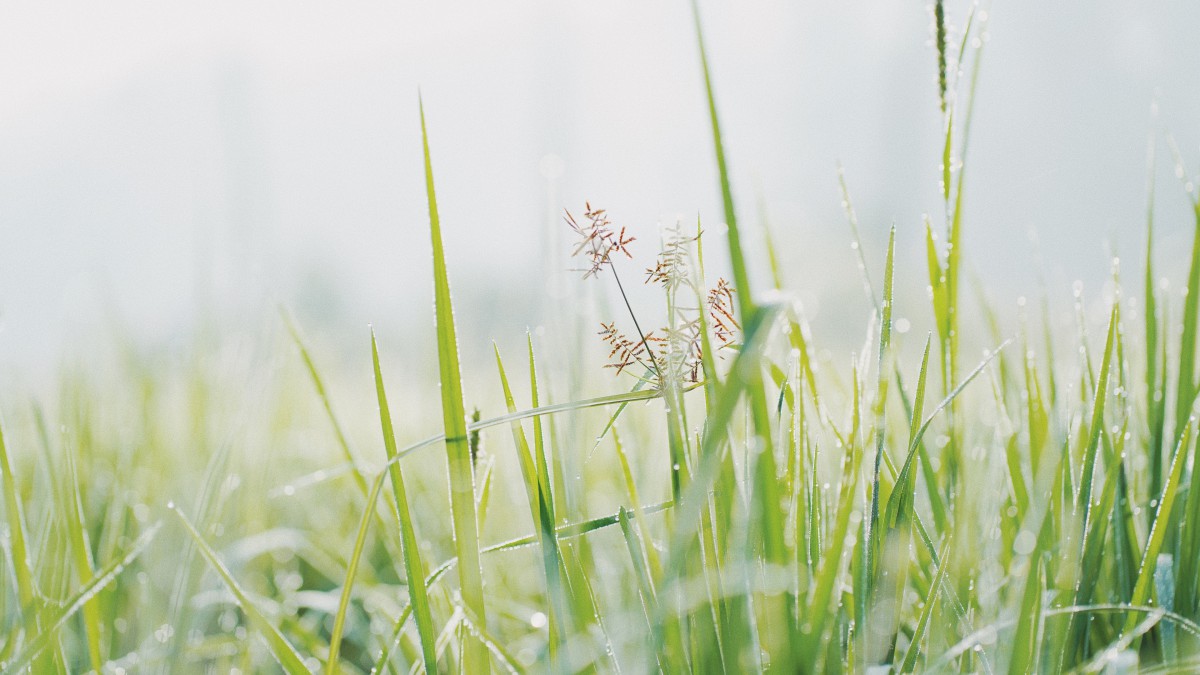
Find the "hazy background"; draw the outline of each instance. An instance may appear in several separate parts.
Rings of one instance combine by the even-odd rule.
[[[207,310],[253,322],[284,302],[309,328],[361,337],[367,321],[406,335],[431,334],[432,294],[417,107],[418,85],[424,97],[460,322],[493,336],[518,334],[537,317],[553,277],[567,267],[557,214],[591,199],[653,246],[658,223],[721,219],[690,9],[686,1],[324,2],[208,1],[203,2],[7,3],[0,8],[0,362],[4,370],[36,370],[119,321],[147,344],[181,338]],[[1140,278],[1150,104],[1159,97],[1159,125],[1173,132],[1192,166],[1200,159],[1199,4],[1180,2],[1000,0],[992,4],[967,180],[967,260],[1005,305],[1038,287],[1030,232],[1037,232],[1050,286],[1067,307],[1072,280],[1097,290],[1108,272],[1107,250],[1124,252],[1126,279]],[[861,300],[834,175],[838,160],[844,164],[872,258],[878,265],[887,226],[900,228],[900,284],[924,288],[921,214],[937,212],[940,139],[930,12],[920,1],[790,2],[701,2],[739,208],[748,225],[756,223],[760,195],[788,264],[789,284],[802,290],[818,320]],[[1159,263],[1178,280],[1190,245],[1192,220],[1165,146],[1159,145]],[[969,4],[952,0],[947,9],[957,41]]]

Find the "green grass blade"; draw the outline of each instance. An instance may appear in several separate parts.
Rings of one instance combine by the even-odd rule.
[[[383,482],[381,478],[375,481],[367,495],[367,504],[359,523],[351,554],[348,559],[345,576],[343,580],[338,606],[334,616],[334,621],[329,644],[329,651],[326,667],[326,675],[334,675],[340,671],[339,657],[345,624],[346,615],[351,601],[353,587],[356,580],[357,572],[365,547],[370,523],[373,518],[373,513]],[[398,464],[390,465],[392,469],[398,468]]]
[[[54,618],[46,622],[44,629],[29,642],[22,649],[12,660],[6,663],[0,663],[0,668],[7,672],[20,673],[45,649],[56,639],[63,625],[101,591],[110,584],[131,564],[140,556],[154,539],[162,523],[158,522],[139,536],[124,555],[101,570],[86,583],[70,598],[64,602]],[[307,668],[296,672],[308,673]]]
[[[1148,605],[1159,554],[1169,528],[1173,505],[1187,459],[1187,448],[1192,427],[1189,425],[1184,431],[1175,450],[1167,480],[1160,497],[1157,513],[1143,555],[1137,579],[1130,602],[1133,605]],[[1131,612],[1126,619],[1123,631],[1127,633],[1133,630],[1137,623],[1137,616]]]
[[[397,447],[381,369],[378,347],[375,335],[373,330],[371,336],[373,365],[381,426],[385,449],[388,460],[388,472],[392,484],[398,523],[400,527],[405,569],[411,605],[416,620],[426,672],[433,673],[437,671],[435,640],[437,635],[424,579],[424,565],[411,514]],[[373,500],[368,500],[368,509],[373,509]]]
[[[1200,200],[1196,204],[1196,221],[1191,260],[1184,304],[1183,323],[1179,349],[1177,357],[1179,365],[1176,399],[1174,436],[1178,438],[1182,433],[1192,412],[1197,390],[1195,374],[1198,317],[1200,317]]]
[[[1017,631],[1013,640],[1008,672],[1012,675],[1022,675],[1037,671],[1039,636],[1042,619],[1044,584],[1044,570],[1041,564],[1040,551],[1035,551],[1035,555],[1029,557],[1029,569],[1025,579],[1025,587],[1021,597],[1020,619],[1017,623]]]
[[[618,513],[618,521],[629,552],[639,595],[642,602],[659,670],[663,672],[674,672],[664,644],[661,625],[655,620],[662,615],[652,581],[651,581],[641,541],[631,526],[628,514],[623,506]]]
[[[739,231],[715,100],[711,75],[703,34],[697,0],[693,0],[692,5],[697,41],[705,85],[705,91],[713,138],[713,143],[717,165],[727,231],[727,238],[735,287],[737,291],[739,310],[745,324],[754,310],[753,297]]]
[[[856,499],[862,452],[853,446],[847,446],[842,462],[842,472],[838,490],[838,500],[832,528],[828,537],[829,544],[823,553],[813,586],[809,603],[803,619],[807,631],[801,638],[800,657],[817,664],[822,657],[820,647],[827,642],[825,635],[836,582],[841,574],[845,546],[850,535],[850,518]],[[852,409],[856,428],[858,417],[858,386],[856,373]],[[857,433],[851,433],[851,439],[857,439]]]
[[[1085,452],[1079,490],[1077,494],[1076,509],[1083,509],[1085,529],[1090,521],[1088,514],[1091,509],[1093,484],[1097,455],[1104,429],[1105,404],[1107,399],[1117,319],[1117,306],[1113,307],[1109,322],[1105,346],[1093,401],[1089,439]]]
[[[342,427],[335,413],[323,379],[310,352],[307,347],[293,318],[285,311],[281,311],[281,315],[292,339],[303,360],[307,372],[334,432],[337,443],[344,459],[350,467],[355,484],[362,495],[366,495],[369,489],[367,481],[352,453],[350,446]]]
[[[172,505],[173,509],[203,556],[220,576],[246,616],[249,623],[264,636],[273,654],[281,666],[288,675],[308,674],[310,671],[295,648],[279,630],[259,609],[251,600],[213,550],[180,509]]]
[[[896,484],[886,504],[883,520],[883,526],[889,529],[898,527],[911,511],[913,505],[916,475],[911,466],[913,453],[910,452],[897,477]],[[908,441],[908,448],[920,448],[918,434],[922,420],[926,388],[931,340],[927,335],[910,416],[910,425]]]
[[[929,622],[939,595],[939,590],[944,582],[949,567],[950,537],[943,544],[938,569],[925,600],[925,604],[919,617],[908,649],[899,670],[900,673],[910,673],[915,671],[918,659],[921,653],[921,644],[927,631]]]
[[[569,613],[564,584],[564,565],[555,530],[555,522],[553,498],[549,491],[549,479],[545,466],[544,451],[539,453],[539,460],[534,460],[526,434],[519,420],[511,423],[513,437],[525,487],[532,520],[540,547],[548,594],[551,600],[550,622],[552,626],[550,637],[551,661],[556,662],[559,642],[569,634],[566,623]],[[517,409],[498,347],[493,345],[506,406],[511,413]]]
[[[474,489],[474,475],[467,435],[467,427],[455,325],[435,190],[433,172],[424,111],[421,103],[420,111],[425,173],[434,266],[435,305],[440,383],[448,467],[450,479],[454,541],[459,562],[459,578],[464,604],[482,621],[486,621],[482,568],[480,560]],[[470,673],[484,673],[490,668],[487,648],[481,643],[468,647],[463,667]]]
[[[33,568],[33,562],[30,556],[23,511],[10,456],[6,445],[2,420],[0,420],[0,483],[3,489],[13,572],[16,582],[19,614],[23,619],[28,634],[35,633],[35,619],[38,609],[34,606],[35,598]]]
[[[68,502],[64,505],[68,532],[71,541],[77,573],[81,584],[88,584],[95,577],[95,565],[85,524],[85,515],[81,493],[81,487],[74,453],[68,449],[64,452],[66,468],[66,478],[70,489],[64,496]],[[83,605],[82,610],[87,636],[89,657],[94,669],[99,673],[104,662],[104,652],[101,642],[102,629],[99,603],[91,599]]]
[[[879,537],[877,533],[880,503],[880,474],[886,440],[886,409],[887,387],[890,372],[886,367],[886,359],[890,345],[892,324],[895,238],[896,230],[894,226],[890,233],[885,269],[880,336],[877,359],[877,372],[878,380],[875,403],[875,438],[876,442],[871,491],[871,499],[869,519],[866,524],[866,592],[862,602],[871,603],[879,548]]]

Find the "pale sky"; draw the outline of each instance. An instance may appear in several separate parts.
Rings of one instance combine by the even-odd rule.
[[[653,242],[657,223],[721,219],[689,5],[686,1],[524,2],[201,2],[9,3],[0,8],[0,363],[7,369],[56,359],[65,345],[112,308],[149,341],[188,331],[198,298],[259,311],[277,302],[325,307],[331,319],[357,328],[424,310],[431,297],[417,107],[418,86],[425,99],[451,267],[464,302],[506,309],[481,322],[519,330],[536,310],[546,274],[560,270],[547,228],[560,210],[590,199]],[[1193,167],[1200,162],[1200,44],[1193,37],[1200,10],[1195,3],[993,1],[968,172],[967,258],[1005,303],[1036,288],[1029,233],[1037,231],[1051,284],[1059,284],[1064,303],[1077,277],[1096,295],[1108,271],[1106,241],[1123,254],[1127,279],[1140,275],[1146,148],[1152,99]],[[859,292],[834,175],[839,160],[846,168],[868,245],[877,261],[887,227],[897,224],[909,285],[921,287],[921,214],[936,213],[940,135],[929,11],[919,3],[890,0],[795,2],[701,1],[727,146],[744,221],[754,224],[761,194],[789,265],[789,282],[815,299]],[[1192,226],[1165,147],[1159,145],[1160,263],[1178,278]],[[952,0],[949,17],[960,30],[969,4]],[[542,169],[560,163],[562,176],[548,182]]]

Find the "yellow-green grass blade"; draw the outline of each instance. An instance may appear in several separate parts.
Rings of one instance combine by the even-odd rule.
[[[1034,555],[1029,556],[1029,568],[1025,576],[1025,586],[1021,598],[1020,619],[1017,623],[1017,630],[1013,639],[1008,671],[1010,675],[1022,675],[1037,671],[1036,667],[1039,651],[1042,620],[1044,585],[1044,569],[1041,563],[1041,551],[1035,545]]]
[[[426,672],[432,673],[437,671],[435,646],[436,634],[426,587],[423,582],[425,569],[411,514],[383,379],[376,336],[372,330],[371,336],[373,365],[381,426],[388,463],[388,472],[393,488],[397,520],[400,527],[406,577],[408,581],[410,603],[416,620]],[[368,500],[368,509],[374,509],[373,500]]]
[[[367,495],[367,505],[359,523],[351,554],[348,559],[337,609],[334,615],[334,621],[329,644],[329,651],[326,666],[326,675],[334,675],[340,671],[339,657],[345,624],[346,615],[349,608],[358,568],[366,543],[373,511],[383,484],[383,480],[376,480]],[[398,463],[390,466],[393,470],[399,467]]]
[[[1121,464],[1114,462],[1106,472],[1101,499],[1091,511],[1091,516],[1082,541],[1082,552],[1074,596],[1074,605],[1083,606],[1091,604],[1096,593],[1097,580],[1102,578],[1101,573],[1109,520],[1114,506],[1119,472]],[[1089,624],[1085,617],[1071,615],[1068,620],[1067,641],[1062,652],[1063,665],[1074,664],[1076,659],[1087,655]]]
[[[154,539],[161,526],[161,522],[157,522],[137,538],[123,556],[97,572],[94,576],[61,605],[56,615],[45,623],[42,631],[35,636],[7,663],[0,663],[0,668],[5,672],[17,673],[22,671],[58,637],[60,628],[85,605],[110,584],[131,564],[140,556]],[[297,671],[307,673],[307,670]]]
[[[85,517],[81,492],[81,485],[74,453],[69,449],[65,449],[66,479],[71,490],[64,495],[68,502],[64,508],[69,536],[72,542],[72,549],[80,583],[85,585],[95,577],[95,565],[85,524]],[[94,669],[99,673],[104,661],[104,653],[101,641],[102,629],[99,603],[92,599],[84,603],[82,610],[87,636],[89,654]]]
[[[663,672],[673,672],[672,664],[664,643],[662,626],[658,618],[662,616],[657,597],[648,571],[641,541],[631,526],[627,511],[622,506],[618,513],[618,521],[624,537],[631,560],[638,591],[643,607],[657,663],[658,669]]]
[[[276,659],[288,675],[306,674],[310,672],[303,659],[295,648],[279,630],[260,610],[241,587],[213,550],[180,509],[172,505],[173,509],[203,556],[222,579],[246,617],[251,626],[262,634]]]
[[[875,422],[874,430],[876,445],[872,474],[871,497],[869,518],[865,523],[865,592],[860,600],[864,609],[872,601],[879,547],[878,529],[880,502],[880,475],[886,441],[886,403],[889,374],[886,363],[891,338],[893,303],[894,259],[896,230],[893,226],[890,233],[885,268],[883,298],[877,359],[877,383],[874,406]]]
[[[1108,390],[1117,322],[1117,308],[1115,305],[1110,315],[1105,346],[1098,378],[1096,384],[1092,409],[1088,444],[1085,450],[1079,492],[1077,493],[1076,508],[1083,511],[1085,531],[1091,520],[1090,516],[1095,467],[1099,447],[1104,429],[1105,406],[1108,395]]]
[[[455,325],[435,190],[431,158],[424,110],[421,102],[420,112],[425,174],[433,257],[438,356],[446,450],[450,483],[454,541],[459,562],[458,571],[463,602],[480,620],[486,622],[485,599],[479,549],[474,487],[474,475],[467,435],[467,427]],[[480,643],[467,646],[463,668],[472,673],[483,673],[488,670],[490,661],[486,646]]]
[[[556,659],[559,643],[569,634],[565,623],[569,617],[568,607],[564,593],[564,571],[562,557],[556,535],[553,499],[548,489],[549,481],[545,471],[533,457],[527,437],[520,422],[511,423],[513,437],[526,490],[532,520],[539,542],[548,595],[551,600],[550,617],[551,621],[550,648],[552,662]],[[494,349],[505,402],[508,410],[512,413],[516,408],[514,398],[498,348],[494,344]],[[544,453],[540,463],[544,466]]]
[[[1145,374],[1145,396],[1147,411],[1150,494],[1158,494],[1162,486],[1163,474],[1163,441],[1167,398],[1165,388],[1167,377],[1166,371],[1160,371],[1158,358],[1160,337],[1158,328],[1159,314],[1157,303],[1157,285],[1155,279],[1153,249],[1154,235],[1155,185],[1155,136],[1151,135],[1148,145],[1147,179],[1146,238],[1144,290]]]
[[[1194,444],[1187,499],[1183,512],[1177,548],[1178,553],[1176,563],[1176,605],[1173,610],[1194,613],[1200,604],[1197,593],[1198,556],[1194,553],[1200,550],[1200,441]]]
[[[556,520],[555,503],[552,488],[551,475],[545,449],[545,437],[541,417],[537,416],[532,418],[533,436],[534,442],[532,455],[536,468],[540,500],[544,502],[546,511],[545,518],[546,524],[553,524]],[[534,348],[531,334],[527,334],[527,347],[529,367],[531,406],[536,409],[540,404],[538,381]]]
[[[708,494],[720,471],[723,455],[721,451],[727,438],[729,427],[742,396],[761,363],[762,351],[780,308],[777,304],[763,305],[745,324],[743,344],[732,364],[728,378],[717,389],[712,411],[707,420],[701,441],[698,466],[679,503],[680,511],[668,549],[668,563],[665,567],[668,578],[678,574],[684,561],[680,556],[696,533],[702,511],[708,501]]]
[[[281,315],[289,333],[304,363],[307,372],[333,430],[339,448],[344,459],[350,467],[355,484],[362,495],[366,495],[368,491],[367,481],[354,457],[341,424],[335,413],[323,379],[310,352],[307,347],[295,322],[288,312],[281,310]]]
[[[2,420],[0,420],[0,484],[3,488],[4,500],[14,577],[16,581],[18,608],[28,634],[33,635],[35,626],[34,622],[37,612],[32,560],[30,556],[22,505],[12,464],[5,440]]]
[[[927,632],[930,619],[937,602],[939,591],[944,582],[949,567],[950,537],[943,544],[942,551],[939,557],[940,561],[938,569],[925,600],[925,604],[920,615],[907,651],[899,669],[899,673],[910,673],[915,671],[921,652],[921,645]]]
[[[1195,375],[1198,318],[1200,318],[1200,200],[1196,207],[1196,219],[1191,260],[1185,298],[1182,330],[1177,358],[1179,363],[1178,382],[1176,391],[1175,426],[1174,434],[1176,438],[1182,434],[1193,407],[1197,390]]]
[[[976,377],[981,374],[984,370],[1001,351],[1011,343],[1010,338],[990,352],[950,393],[923,421],[911,436],[905,462],[902,466],[896,480],[896,485],[906,484],[913,479],[910,475],[913,470],[912,464],[918,452],[921,440],[936,417],[950,406],[953,402]],[[896,513],[898,518],[902,513],[915,514],[912,508],[911,499],[912,495],[903,496],[910,502],[904,505],[901,496],[894,490],[884,513]],[[902,503],[905,510],[901,511]],[[895,505],[890,504],[895,499]]]
[[[1192,426],[1190,423],[1184,430],[1175,449],[1167,481],[1162,490],[1157,513],[1141,561],[1140,569],[1130,602],[1133,605],[1149,604],[1155,570],[1157,566],[1158,557],[1170,525],[1173,505],[1187,460],[1186,456]],[[1131,632],[1137,623],[1137,617],[1132,613],[1127,616],[1123,632]]]
[[[697,0],[693,0],[692,5],[696,35],[704,80],[707,105],[712,129],[713,143],[717,165],[726,225],[727,240],[735,286],[738,292],[738,306],[745,324],[754,310],[753,297],[739,231],[714,94],[712,80],[703,34]]]
[[[844,549],[848,539],[853,538],[850,533],[850,518],[857,497],[862,451],[854,445],[846,445],[842,461],[842,471],[838,489],[837,506],[831,530],[827,538],[829,544],[823,551],[808,605],[804,615],[798,657],[818,664],[823,657],[821,645],[826,644],[826,633],[830,615],[830,605],[843,565]],[[858,440],[859,412],[859,391],[857,371],[854,376],[852,411],[854,431],[849,437],[854,444]]]

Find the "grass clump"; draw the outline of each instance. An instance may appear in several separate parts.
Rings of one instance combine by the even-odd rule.
[[[1152,274],[1153,198],[1148,213],[1144,312],[1138,317],[1115,281],[1102,340],[1088,340],[1084,312],[1075,344],[1025,320],[1007,333],[985,305],[991,333],[967,323],[963,293],[964,165],[979,59],[967,38],[983,28],[972,12],[956,52],[941,1],[933,9],[939,108],[943,117],[940,225],[925,219],[926,269],[917,272],[897,258],[893,227],[876,287],[845,182],[838,174],[872,312],[863,331],[867,346],[843,367],[821,357],[806,316],[786,292],[757,292],[729,177],[713,80],[695,16],[732,280],[706,277],[703,227],[669,229],[644,281],[661,292],[665,319],[651,323],[634,309],[621,275],[635,257],[634,237],[599,207],[566,216],[585,275],[614,286],[623,315],[604,317],[593,351],[572,357],[597,366],[592,380],[613,394],[585,397],[562,372],[546,367],[533,336],[527,337],[528,384],[511,377],[496,346],[497,377],[463,370],[423,109],[420,115],[433,261],[439,382],[386,386],[376,334],[370,336],[374,397],[363,396],[369,415],[335,416],[338,396],[290,318],[280,322],[299,356],[262,375],[239,354],[199,349],[193,359],[156,362],[140,357],[102,383],[68,371],[50,419],[37,407],[16,407],[0,430],[0,482],[4,520],[0,615],[0,663],[7,672],[323,671],[335,672],[862,672],[882,665],[896,672],[1091,672],[1137,664],[1149,672],[1200,669],[1200,452],[1194,415],[1200,291],[1200,209],[1181,316]],[[899,288],[913,275],[927,279],[929,336],[911,361],[893,328]],[[430,437],[422,395],[441,409],[440,433]],[[767,237],[770,277],[780,289],[785,271]],[[978,363],[963,356],[985,333],[993,343]]]

